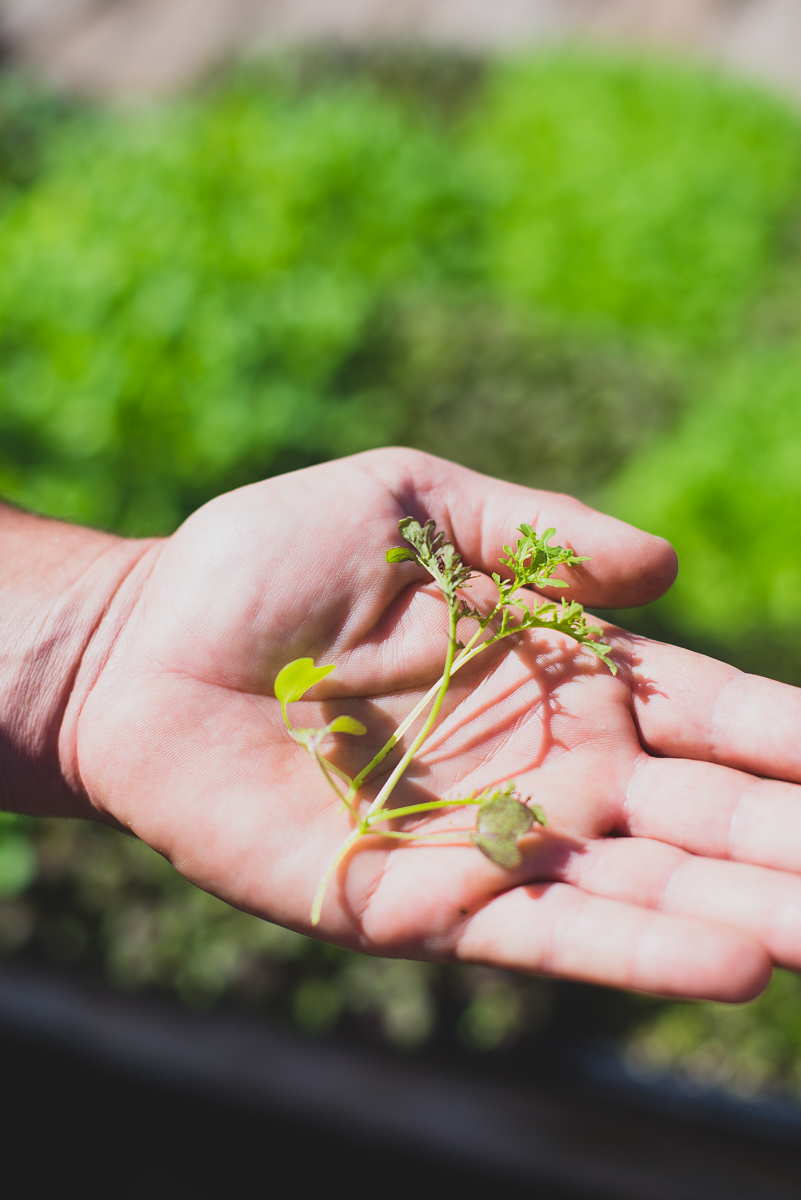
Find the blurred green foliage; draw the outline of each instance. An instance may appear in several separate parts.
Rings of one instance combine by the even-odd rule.
[[[801,251],[795,227],[777,249],[776,262],[742,328],[739,344],[729,346],[705,364],[689,389],[685,416],[675,429],[630,460],[605,494],[608,509],[671,539],[679,554],[681,574],[668,596],[634,619],[639,628],[726,659],[745,669],[801,685]]]
[[[249,69],[197,96],[136,111],[72,110],[57,121],[55,102],[32,105],[26,134],[17,84],[7,84],[9,145],[29,145],[26,188],[12,175],[0,230],[0,489],[41,510],[130,532],[167,531],[206,498],[254,478],[381,443],[402,441],[446,452],[481,468],[586,493],[673,416],[684,382],[675,357],[693,329],[706,340],[746,303],[765,261],[778,212],[787,205],[798,168],[798,131],[781,106],[694,72],[562,55],[459,78],[459,114],[436,92],[430,104],[413,103],[402,71],[307,72],[290,62]],[[632,349],[630,335],[644,327],[664,334],[662,349]],[[593,329],[564,319],[596,317]]]
[[[727,1090],[745,1098],[752,1098],[764,1092],[788,1091],[798,1097],[801,1092],[801,978],[786,972],[776,972],[773,981],[761,997],[748,1005],[734,1006],[715,1004],[671,1004],[644,1022],[629,1039],[626,1056],[634,1071],[647,1077],[670,1071],[677,1072],[696,1085]]]
[[[130,114],[90,112],[55,139],[39,180],[7,210],[0,231],[0,402],[4,491],[36,507],[125,530],[168,530],[205,498],[245,480],[385,441],[394,434],[393,415],[336,392],[337,373],[363,339],[365,325],[383,295],[406,286],[424,290],[443,281],[463,283],[471,277],[479,212],[458,164],[432,130],[364,84],[346,82],[306,95],[262,81],[232,85],[211,96]]]
[[[760,625],[774,632],[778,642],[801,643],[801,341],[778,346],[753,345],[721,362],[676,431],[633,461],[612,490],[616,511],[630,514],[646,527],[671,539],[680,551],[681,569],[677,584],[659,606],[662,617],[698,638],[708,633],[732,651]]]
[[[0,813],[0,901],[16,896],[21,893],[32,883],[38,872],[38,857],[29,835],[30,823],[19,820],[10,814]]]
[[[499,63],[415,55],[309,56],[251,66],[177,101],[113,111],[61,100],[13,75],[0,76],[0,493],[36,509],[128,532],[167,532],[204,499],[256,478],[393,440],[417,445],[495,474],[597,498],[676,543],[684,566],[678,587],[640,624],[801,680],[801,237],[801,123],[788,108],[750,88],[689,67],[563,52]],[[7,819],[0,826],[0,948],[102,972],[120,987],[169,989],[193,1006],[227,1000],[259,1007],[320,1033],[353,1022],[402,1047],[422,1044],[446,1024],[464,1046],[493,1052],[535,1032],[549,1019],[553,986],[496,972],[372,960],[317,944],[238,913],[191,886],[147,847],[102,827]],[[629,1009],[632,1060],[648,1071],[671,1065],[738,1088],[799,1084],[798,981],[782,973],[764,998],[741,1009],[638,1003]]]
[[[799,183],[799,126],[794,114],[780,102],[705,72],[671,63],[633,64],[631,60],[562,53],[513,62],[494,71],[470,133],[471,150],[493,206],[488,255],[493,281],[501,290],[571,320],[611,326],[626,339],[648,335],[677,346],[704,347],[728,329],[756,289],[770,259],[776,220],[796,197]]]
[[[58,141],[80,110],[80,106],[68,98],[48,91],[27,77],[15,72],[0,73],[0,205],[4,206],[19,192],[34,184],[43,173],[49,150],[54,141]]]
[[[608,510],[671,539],[680,556],[680,576],[669,594],[646,611],[618,616],[641,630],[725,659],[744,669],[801,685],[801,245],[797,206],[777,238],[773,259],[759,291],[733,337],[697,365],[694,376],[686,382],[684,416],[673,428],[631,457],[605,491],[603,500]]]

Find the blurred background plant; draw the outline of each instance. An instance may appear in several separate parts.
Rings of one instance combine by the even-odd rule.
[[[623,620],[801,684],[801,122],[790,107],[754,88],[680,63],[564,51],[490,62],[447,54],[294,54],[241,66],[177,99],[119,108],[60,98],[10,71],[0,75],[0,492],[37,510],[126,532],[165,534],[208,497],[251,480],[389,441],[416,445],[497,475],[578,494],[674,540],[682,560],[681,582],[663,602]],[[496,1060],[580,1032],[624,1035],[637,1070],[678,1069],[735,1089],[801,1088],[801,983],[781,973],[763,998],[741,1009],[667,1004],[493,972],[368,959],[313,942],[231,910],[187,883],[150,849],[103,827],[3,817],[0,826],[0,945],[5,953],[103,974],[119,988],[169,990],[191,1006],[234,1004],[273,1014],[313,1032],[348,1031],[403,1047],[462,1047]]]

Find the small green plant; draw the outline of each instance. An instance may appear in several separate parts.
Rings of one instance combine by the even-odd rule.
[[[429,572],[446,601],[449,617],[448,642],[442,677],[416,705],[374,757],[353,779],[322,754],[322,743],[333,733],[365,734],[366,727],[350,716],[339,716],[323,728],[293,728],[286,708],[334,670],[334,665],[316,666],[311,658],[295,659],[280,671],[274,684],[289,734],[314,757],[324,777],[352,816],[355,827],[339,848],[320,881],[311,909],[311,925],[318,924],[327,886],[336,869],[359,839],[369,834],[414,841],[466,837],[493,862],[509,870],[522,862],[519,840],[536,824],[546,826],[544,810],[519,796],[513,780],[463,798],[452,797],[396,808],[388,807],[392,793],[434,727],[453,675],[492,645],[530,629],[547,629],[567,635],[599,658],[616,674],[609,645],[600,638],[602,628],[588,624],[582,605],[574,601],[531,603],[531,593],[524,597],[520,590],[569,586],[552,575],[560,565],[571,566],[588,560],[563,547],[549,545],[554,528],[539,536],[530,525],[522,524],[515,549],[505,545],[506,557],[499,560],[512,577],[493,576],[498,598],[486,613],[473,606],[462,595],[473,572],[430,519],[424,526],[409,516],[398,523],[407,546],[390,548],[385,555],[387,563],[415,562]],[[440,810],[468,806],[478,806],[476,829],[430,833],[386,828],[387,823]],[[428,711],[422,725],[366,810],[359,803],[359,790],[414,724]],[[473,621],[476,627],[466,644],[459,641],[456,634],[461,621]]]

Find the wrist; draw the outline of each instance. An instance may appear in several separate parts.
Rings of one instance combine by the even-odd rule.
[[[76,732],[81,708],[136,600],[160,542],[128,539],[24,513],[0,503],[0,805],[2,809],[40,815],[97,816],[82,787],[75,750]]]

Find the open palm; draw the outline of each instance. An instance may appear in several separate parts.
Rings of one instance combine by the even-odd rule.
[[[441,673],[447,638],[446,606],[417,564],[386,565],[401,516],[433,517],[477,571],[490,572],[520,523],[557,527],[556,539],[592,561],[563,572],[573,599],[600,606],[639,604],[658,595],[672,581],[676,559],[668,546],[566,498],[503,484],[413,451],[377,451],[257,484],[214,500],[144,558],[135,602],[82,708],[75,730],[75,758],[92,805],[159,849],[190,879],[239,907],[308,933],[310,904],[319,879],[352,825],[307,752],[288,738],[272,689],[276,674],[289,660],[306,655],[337,669],[294,708],[296,725],[320,725],[345,712],[366,724],[368,736],[331,739],[329,755],[355,775]],[[801,840],[801,789],[789,780],[801,780],[801,692],[684,651],[611,630],[619,674],[552,633],[528,634],[482,656],[455,678],[437,727],[394,795],[399,804],[456,796],[512,779],[548,813],[549,829],[523,839],[524,863],[512,873],[496,866],[463,840],[441,846],[362,839],[330,882],[318,935],[377,954],[476,961],[673,994],[744,1000],[765,985],[772,962],[801,969]],[[467,829],[475,809],[440,812],[426,821],[426,830]],[[381,778],[364,788],[368,800]]]

